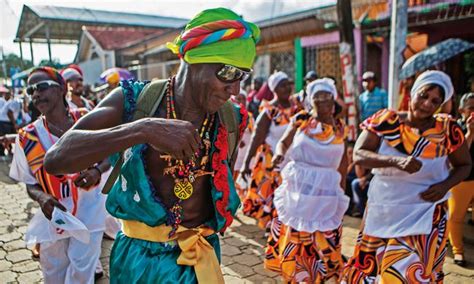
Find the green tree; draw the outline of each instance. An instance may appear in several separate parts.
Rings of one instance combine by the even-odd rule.
[[[28,60],[23,60],[23,65],[22,67],[22,62],[20,57],[13,53],[8,53],[10,54],[5,55],[5,59],[6,69],[7,74],[4,74],[3,66],[3,62],[1,62],[0,67],[0,77],[8,77],[10,76],[9,72],[10,68],[14,67],[15,68],[19,68],[23,70],[33,67],[32,61]]]
[[[41,66],[49,66],[59,70],[60,69],[61,69],[65,66],[59,62],[59,59],[55,58],[53,58],[51,63],[46,59],[41,60],[38,65]]]

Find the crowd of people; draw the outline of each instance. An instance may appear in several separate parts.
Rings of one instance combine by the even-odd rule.
[[[441,282],[443,278],[442,270],[448,237],[452,246],[455,264],[465,265],[462,241],[464,217],[473,199],[470,165],[474,156],[471,149],[474,118],[470,102],[474,103],[472,92],[461,97],[458,121],[442,112],[444,104],[451,101],[455,93],[449,76],[440,71],[427,71],[420,74],[413,83],[407,111],[392,111],[387,109],[388,99],[386,92],[378,87],[375,73],[368,71],[362,75],[364,92],[359,96],[360,134],[355,144],[346,141],[347,131],[344,124],[345,106],[337,101],[338,95],[333,78],[317,78],[314,71],[308,73],[305,91],[292,95],[291,90],[286,91],[288,76],[282,72],[271,75],[267,83],[274,95],[271,101],[262,100],[251,138],[247,142],[250,146],[239,153],[245,162],[234,169],[240,173],[237,183],[243,202],[243,214],[257,218],[261,227],[267,229],[268,239],[265,254],[265,268],[281,273],[284,281],[307,282],[322,282],[334,277],[345,283],[355,283],[381,281],[389,283],[410,283]],[[342,217],[345,213],[364,219],[353,256],[346,263],[341,254]],[[247,101],[249,109],[255,99]]]
[[[458,120],[445,113],[445,105],[453,101],[455,93],[450,77],[442,71],[425,71],[412,80],[407,100],[402,96],[403,111],[388,110],[388,94],[379,87],[375,73],[367,70],[362,77],[363,93],[357,98],[361,132],[356,141],[348,141],[348,128],[345,122],[347,107],[337,89],[335,78],[321,77],[314,71],[306,73],[304,89],[294,94],[293,81],[282,69],[267,78],[254,77],[245,91],[244,84],[252,68],[260,35],[259,28],[228,9],[218,8],[203,11],[190,21],[179,36],[167,46],[181,59],[178,73],[167,79],[146,82],[111,79],[108,96],[93,101],[85,95],[82,70],[74,64],[60,71],[47,67],[35,68],[28,77],[24,99],[11,98],[10,90],[0,87],[0,130],[3,140],[2,155],[14,150],[10,173],[12,178],[25,184],[29,195],[41,208],[31,220],[26,236],[28,244],[34,245],[46,283],[92,283],[101,273],[99,257],[103,235],[115,239],[110,260],[110,283],[151,283],[180,282],[223,283],[218,235],[229,227],[240,204],[244,215],[255,218],[267,237],[264,265],[266,269],[280,273],[284,282],[387,283],[442,283],[448,239],[452,247],[455,264],[465,265],[462,236],[465,215],[474,198],[473,146],[474,124],[474,93],[467,93],[460,99]],[[348,259],[341,254],[342,221],[345,214],[363,218],[353,254]]]

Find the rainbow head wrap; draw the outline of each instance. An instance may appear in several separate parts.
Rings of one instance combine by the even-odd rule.
[[[63,87],[65,87],[66,84],[64,79],[60,73],[55,69],[51,67],[45,66],[41,67],[38,67],[33,69],[29,74],[28,78],[32,76],[34,73],[41,72],[46,73],[50,79],[58,83]]]
[[[190,64],[203,63],[220,63],[229,64],[240,68],[251,69],[256,55],[256,50],[255,46],[258,42],[260,38],[260,30],[255,24],[245,21],[238,15],[229,9],[221,8],[215,8],[202,11],[189,22],[179,36],[175,39],[173,43],[167,43],[167,47],[175,54]]]

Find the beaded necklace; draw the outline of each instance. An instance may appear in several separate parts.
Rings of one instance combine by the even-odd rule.
[[[169,154],[159,156],[167,162],[167,167],[163,170],[163,174],[173,177],[175,184],[173,190],[175,195],[178,199],[170,209],[172,217],[171,223],[172,229],[170,233],[170,237],[174,235],[178,227],[181,223],[183,219],[183,213],[182,202],[192,196],[194,189],[193,184],[197,177],[208,175],[214,175],[213,171],[207,171],[209,160],[209,156],[211,147],[210,132],[214,123],[215,115],[206,114],[206,116],[199,131],[199,135],[202,142],[200,148],[196,151],[191,159],[186,163],[182,160],[173,159]],[[168,86],[166,96],[166,105],[167,119],[177,119],[173,92],[174,88],[175,78],[173,77],[168,80]]]

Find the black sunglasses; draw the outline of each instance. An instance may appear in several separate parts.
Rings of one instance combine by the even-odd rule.
[[[26,93],[29,95],[33,95],[35,91],[37,91],[41,92],[46,90],[54,86],[61,86],[60,84],[55,81],[49,80],[45,80],[47,81],[42,81],[32,85],[29,85],[26,89]]]
[[[221,81],[225,83],[232,83],[239,80],[241,81],[245,81],[249,76],[252,71],[253,70],[246,71],[234,66],[225,64],[221,69],[220,69],[216,71],[216,77]]]

